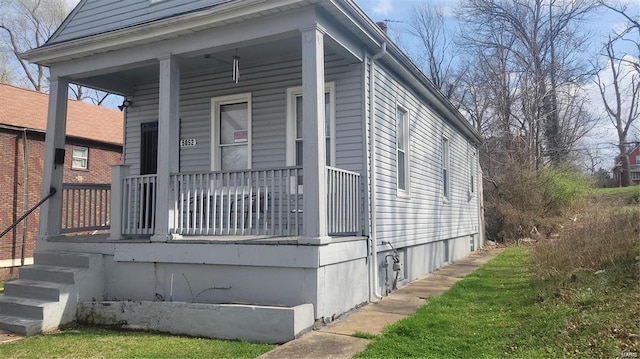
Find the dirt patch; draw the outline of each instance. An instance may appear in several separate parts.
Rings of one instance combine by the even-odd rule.
[[[25,338],[21,336],[16,334],[3,331],[0,330],[0,344],[2,344],[16,341]]]

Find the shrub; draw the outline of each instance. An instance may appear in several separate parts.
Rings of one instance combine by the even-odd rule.
[[[614,281],[619,285],[625,285],[635,283],[640,279],[640,269],[638,259],[640,255],[640,208],[626,208],[619,210],[614,210],[609,213],[601,214],[595,212],[582,221],[564,230],[562,236],[555,240],[546,240],[533,247],[531,252],[532,264],[534,272],[538,278],[561,284],[565,282],[579,280],[582,275],[590,275],[594,273],[607,273],[601,277]]]
[[[564,209],[572,205],[582,198],[589,190],[589,183],[582,173],[570,167],[566,166],[564,167],[550,167],[546,168],[542,171],[541,176],[545,185],[545,191],[544,195],[545,201],[545,212],[553,214],[558,214]]]
[[[527,237],[538,236],[538,234],[548,235],[555,230],[558,224],[558,219],[554,217],[559,215],[568,207],[575,203],[587,193],[589,188],[588,182],[581,173],[569,167],[548,168],[538,171],[534,168],[525,166],[518,162],[512,161],[505,166],[503,174],[485,185],[485,215],[487,226],[487,235],[489,239],[502,242]]]

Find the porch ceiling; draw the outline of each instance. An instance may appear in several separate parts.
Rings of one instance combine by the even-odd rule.
[[[231,75],[233,56],[240,56],[240,70],[260,65],[302,59],[301,38],[299,33],[286,38],[281,38],[243,46],[235,48],[214,49],[186,55],[178,56],[182,74],[189,74],[207,72],[215,72],[228,71]],[[91,77],[73,79],[73,82],[86,86],[124,95],[131,95],[136,85],[158,82],[159,76],[159,62],[154,62]],[[325,54],[330,55],[335,54],[330,45],[325,45]]]

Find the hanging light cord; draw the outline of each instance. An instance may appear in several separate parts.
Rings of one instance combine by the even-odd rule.
[[[240,57],[236,55],[236,56],[233,57],[233,75],[232,73],[233,81],[237,84],[239,81],[240,74],[239,73],[239,63]]]

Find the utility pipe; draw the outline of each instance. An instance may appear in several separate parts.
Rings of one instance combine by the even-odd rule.
[[[370,198],[371,196],[370,226],[371,226],[369,239],[371,242],[371,253],[369,286],[370,300],[375,300],[382,299],[383,296],[379,293],[377,249],[377,207],[376,180],[375,131],[375,65],[377,60],[387,54],[387,43],[382,41],[381,50],[370,59],[370,67],[369,82],[370,88],[369,94],[370,98],[369,102],[370,128],[369,134],[370,138]]]

